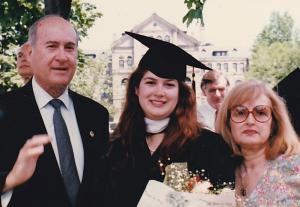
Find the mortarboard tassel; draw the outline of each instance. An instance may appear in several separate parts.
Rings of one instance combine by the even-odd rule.
[[[191,68],[193,68],[192,73],[192,86],[194,93],[196,93],[195,82],[194,78],[195,79],[194,67]]]

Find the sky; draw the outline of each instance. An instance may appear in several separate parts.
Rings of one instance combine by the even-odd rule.
[[[262,30],[264,26],[268,24],[270,20],[270,16],[273,11],[278,11],[282,13],[286,11],[291,15],[295,22],[295,27],[300,28],[300,11],[299,13],[300,4],[300,0],[207,0],[203,9],[205,28],[203,38],[204,42],[208,42],[221,47],[235,47],[250,51],[252,44],[256,37]],[[118,39],[125,30],[130,30],[135,26],[139,24],[149,17],[154,13],[160,16],[172,24],[185,31],[187,30],[186,24],[182,23],[182,18],[188,11],[183,0],[84,0],[96,5],[98,9],[103,15],[88,32],[88,37],[82,40],[80,47],[85,50],[106,50],[110,48],[113,41]],[[190,29],[194,29],[196,24],[193,24]]]

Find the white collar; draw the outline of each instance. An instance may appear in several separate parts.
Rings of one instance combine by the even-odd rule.
[[[210,105],[207,101],[206,99],[203,104],[205,104],[207,108],[206,110],[208,110],[212,113],[215,113],[216,111],[216,109]]]
[[[32,82],[33,94],[34,92],[35,99],[39,108],[40,109],[46,106],[53,98],[53,97],[44,90],[36,81],[35,77],[33,77]],[[61,96],[57,97],[64,103],[64,105],[68,110],[70,106],[70,98],[68,93],[68,89],[66,89]]]
[[[168,125],[170,119],[169,117],[161,120],[152,120],[148,118],[145,117],[144,119],[146,124],[146,132],[149,133],[155,134],[158,133],[162,132]]]

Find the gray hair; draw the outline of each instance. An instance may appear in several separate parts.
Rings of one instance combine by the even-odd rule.
[[[64,19],[61,16],[52,14],[50,15],[46,15],[42,17],[32,24],[29,29],[28,36],[28,41],[31,45],[35,45],[37,38],[37,29],[39,24],[44,21],[51,18],[59,18]],[[73,25],[72,26],[76,34],[76,42],[78,46],[79,36],[79,35],[77,31]],[[66,21],[68,20],[63,19]]]

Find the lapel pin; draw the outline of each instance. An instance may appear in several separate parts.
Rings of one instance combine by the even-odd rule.
[[[95,135],[93,131],[90,131],[89,134],[91,138],[94,138]]]

